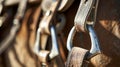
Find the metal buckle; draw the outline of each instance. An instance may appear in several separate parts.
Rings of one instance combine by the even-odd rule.
[[[91,41],[91,48],[89,52],[90,52],[90,56],[96,55],[97,53],[101,53],[99,42],[96,34],[92,25],[87,25],[87,26],[89,33]],[[75,27],[75,25],[71,30],[68,36],[67,43],[67,48],[70,52],[73,46],[72,44],[73,40],[74,37],[76,32]]]
[[[58,45],[57,38],[54,26],[51,26],[50,29],[52,41],[52,48],[49,54],[49,58],[52,59],[58,55],[59,53]],[[39,52],[42,50],[40,46],[41,44],[40,43],[41,39],[40,41],[41,33],[40,27],[37,31],[36,41],[35,44],[34,48],[34,52],[39,56]]]

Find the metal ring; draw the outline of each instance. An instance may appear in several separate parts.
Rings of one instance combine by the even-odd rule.
[[[92,55],[97,53],[101,53],[99,44],[97,36],[94,30],[92,25],[87,25],[87,26],[91,40],[91,47],[90,52]],[[73,46],[72,43],[73,43],[73,39],[75,35],[76,32],[75,27],[75,25],[71,30],[68,36],[67,43],[67,48],[70,52]]]

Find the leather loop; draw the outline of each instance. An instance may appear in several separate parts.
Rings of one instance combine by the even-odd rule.
[[[80,32],[81,31],[85,32],[88,31],[87,28],[87,26],[85,25],[89,24],[94,26],[94,25],[96,21],[97,10],[98,6],[99,0],[81,0],[77,13],[75,17],[74,23],[75,22],[74,24],[76,28],[76,30]],[[89,15],[90,16],[92,16],[91,20],[88,20]]]
[[[84,59],[85,59],[88,52],[88,50],[81,48],[77,47],[73,47],[68,56],[66,64],[66,67],[81,67],[83,63]]]

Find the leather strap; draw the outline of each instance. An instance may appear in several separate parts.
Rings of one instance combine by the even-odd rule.
[[[52,2],[50,9],[48,10],[40,22],[39,27],[41,31],[41,33],[48,34],[50,34],[50,29],[49,31],[50,27],[50,24],[52,24],[53,19],[56,13],[58,7],[60,3],[60,0],[54,0],[56,1]]]
[[[87,20],[89,16],[90,15],[93,8],[94,8],[94,12],[93,15],[94,13],[93,17],[94,16],[91,23],[91,21],[88,23],[94,25],[94,24],[96,21],[95,22],[96,18],[97,10],[99,0],[95,1],[97,0],[86,0],[88,1],[84,0],[81,0],[81,2],[78,9],[77,14],[76,14],[74,22],[76,22],[74,24],[76,28],[77,31],[83,31],[83,32],[87,31],[86,24],[88,24]]]
[[[19,6],[17,12],[13,21],[13,25],[10,31],[10,33],[0,44],[1,45],[2,45],[0,48],[0,55],[3,51],[7,50],[6,49],[14,39],[15,36],[20,27],[20,20],[23,18],[26,7],[27,3],[27,0],[21,0],[19,4]]]
[[[66,67],[81,67],[88,52],[88,50],[81,48],[77,47],[73,47],[71,51],[68,56],[66,64]]]
[[[107,59],[109,58],[102,53],[100,53],[94,56],[95,57],[90,58],[90,63],[95,67],[106,67],[106,65],[111,61]]]

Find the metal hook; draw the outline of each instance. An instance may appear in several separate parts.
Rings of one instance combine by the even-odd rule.
[[[55,30],[54,26],[51,26],[50,29],[52,41],[52,48],[49,54],[49,58],[52,59],[58,55],[59,53],[58,44]],[[41,49],[40,48],[40,40],[41,32],[40,27],[37,31],[36,42],[35,41],[34,51],[38,56]]]
[[[91,55],[95,55],[97,53],[101,53],[101,52],[98,40],[97,36],[92,25],[87,25],[87,26],[91,40],[91,46],[90,53]],[[73,44],[72,46],[73,39],[75,35],[76,32],[75,27],[75,25],[71,30],[68,36],[67,43],[67,48],[70,52],[71,51]]]
[[[92,43],[90,51],[91,54],[100,53],[101,53],[100,46],[97,35],[96,34],[92,25],[88,25],[87,27],[88,27],[89,34],[91,39],[91,43]]]
[[[58,55],[59,54],[58,45],[57,38],[56,34],[55,29],[52,25],[51,28],[51,30],[50,28],[52,39],[52,47],[51,51],[49,55],[51,59]]]
[[[73,26],[68,36],[67,41],[67,48],[70,52],[72,50],[73,44],[72,46],[74,35],[75,37],[76,29],[75,31],[75,26]]]

